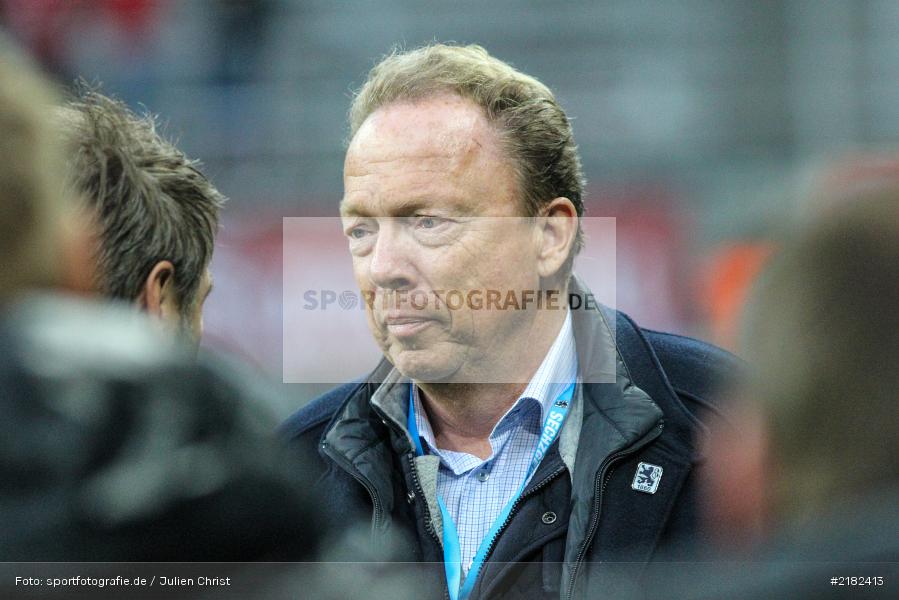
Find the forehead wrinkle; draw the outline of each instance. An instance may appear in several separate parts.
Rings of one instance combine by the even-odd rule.
[[[416,183],[405,179],[395,185],[381,186],[376,179],[374,185],[352,191],[346,195],[340,205],[341,213],[346,215],[385,216],[406,216],[419,209],[448,208],[465,208],[465,193],[450,181],[437,181],[429,179]]]
[[[378,109],[363,123],[351,142],[348,155],[358,146],[367,146],[366,151],[384,149],[387,140],[403,142],[392,147],[402,156],[407,149],[410,155],[423,158],[440,156],[456,159],[459,154],[467,158],[484,150],[503,159],[495,126],[489,122],[482,109],[473,102],[454,94],[441,94],[412,102],[402,101],[389,104]]]
[[[395,143],[397,139],[383,138],[372,144],[363,143],[355,147],[351,147],[347,154],[345,164],[345,177],[355,177],[379,173],[396,169],[403,173],[449,173],[458,174],[479,162],[483,162],[490,154],[476,137],[463,137],[453,135],[430,138],[415,144]]]

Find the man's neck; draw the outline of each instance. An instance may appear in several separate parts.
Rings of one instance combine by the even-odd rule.
[[[525,383],[475,383],[471,384],[420,384],[421,398],[438,448],[471,454],[485,460],[493,452],[488,438],[496,424],[515,402],[526,387]]]
[[[489,437],[497,423],[518,399],[550,350],[564,323],[567,312],[559,311],[554,314],[546,314],[547,318],[540,331],[528,338],[528,347],[534,349],[521,363],[521,368],[510,383],[418,383],[421,400],[426,412],[438,448],[459,452],[464,452],[485,459],[492,453]]]

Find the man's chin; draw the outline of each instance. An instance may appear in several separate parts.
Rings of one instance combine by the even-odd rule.
[[[437,383],[451,380],[457,374],[460,365],[453,361],[448,361],[446,355],[434,349],[404,350],[397,353],[392,353],[389,357],[392,363],[403,376],[421,382]]]

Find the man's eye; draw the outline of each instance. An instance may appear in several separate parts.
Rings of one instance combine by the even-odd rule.
[[[354,239],[360,239],[364,237],[368,234],[367,230],[361,227],[354,227],[348,232],[350,237]]]
[[[441,224],[443,220],[439,218],[430,216],[423,216],[417,218],[417,226],[423,229],[432,229],[436,227]]]

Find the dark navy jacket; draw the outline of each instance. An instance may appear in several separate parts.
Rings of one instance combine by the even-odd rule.
[[[615,383],[583,383],[583,416],[573,477],[569,475],[555,444],[545,457],[496,542],[478,578],[471,598],[517,597],[536,598],[622,597],[640,585],[643,568],[657,554],[671,552],[673,547],[698,540],[697,468],[702,464],[697,447],[703,431],[702,415],[715,409],[717,386],[739,366],[734,356],[702,342],[678,335],[642,330],[627,315],[603,307],[572,312],[582,381],[598,381],[591,369],[613,368]],[[282,433],[304,454],[315,454],[318,493],[329,499],[329,522],[348,526],[362,518],[370,523],[375,547],[388,547],[388,539],[400,541],[401,554],[389,560],[432,563],[431,590],[421,589],[420,598],[446,596],[441,545],[430,523],[427,503],[423,501],[408,436],[368,402],[391,366],[386,361],[366,379],[337,387],[304,407],[282,426]],[[663,467],[658,489],[652,495],[632,489],[639,462]],[[615,324],[616,337],[607,335]]]

